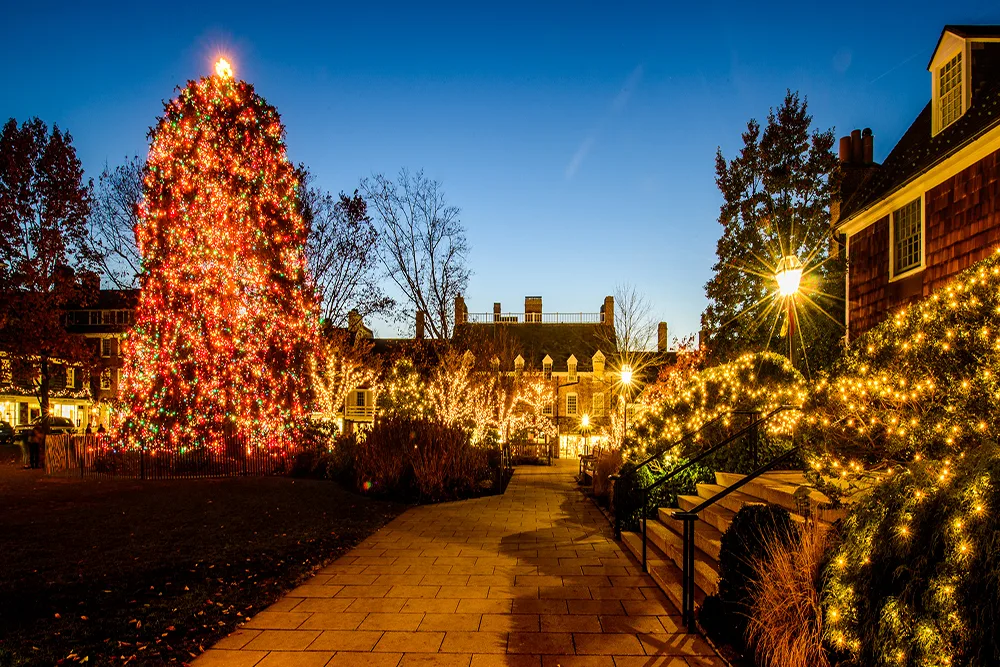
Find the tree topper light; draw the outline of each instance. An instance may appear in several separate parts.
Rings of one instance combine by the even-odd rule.
[[[232,67],[228,60],[224,58],[219,58],[215,65],[215,69],[216,75],[222,78],[232,79],[234,75]]]

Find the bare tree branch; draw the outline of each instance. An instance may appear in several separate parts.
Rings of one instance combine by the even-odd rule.
[[[401,314],[413,322],[415,311],[422,310],[428,314],[426,325],[432,337],[443,339],[450,338],[454,322],[452,305],[455,297],[466,289],[471,272],[466,262],[469,249],[458,208],[447,204],[440,183],[429,179],[420,171],[415,174],[403,169],[394,182],[380,174],[362,181],[361,188],[365,198],[375,210],[380,232],[378,254],[389,277],[404,296],[408,305]]]
[[[136,241],[135,231],[143,194],[143,172],[146,160],[138,156],[134,156],[112,170],[106,165],[99,178],[90,219],[90,233],[101,255],[100,262],[103,277],[118,289],[136,288],[141,270],[141,259]]]

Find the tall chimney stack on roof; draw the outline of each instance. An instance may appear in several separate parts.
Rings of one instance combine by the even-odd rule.
[[[468,310],[465,304],[464,298],[460,294],[455,297],[455,314],[454,318],[456,326],[465,323],[467,319]]]
[[[606,296],[600,310],[601,316],[601,322],[613,328],[614,326],[614,296]]]
[[[525,303],[524,311],[525,317],[525,322],[536,322],[540,323],[542,320],[542,296],[525,296]]]
[[[662,353],[667,351],[669,346],[668,339],[668,327],[666,322],[659,322],[657,329],[657,348],[658,352]]]
[[[416,310],[415,331],[415,340],[423,340],[425,333],[425,312],[422,310]]]

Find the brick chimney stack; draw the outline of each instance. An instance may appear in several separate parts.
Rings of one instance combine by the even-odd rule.
[[[493,305],[493,320],[495,323],[501,321],[501,303],[495,302]]]
[[[454,307],[455,311],[455,318],[454,316],[455,326],[466,323],[467,319],[468,310],[465,304],[464,298],[460,294],[455,297],[455,303]]]
[[[668,327],[666,322],[659,322],[657,329],[657,350],[662,353],[667,351],[669,346],[668,339]]]
[[[415,329],[415,340],[423,340],[425,335],[425,312],[422,310],[416,310]]]
[[[533,322],[540,323],[542,320],[542,296],[525,296],[525,303],[524,311],[525,317],[525,322]]]
[[[362,318],[358,311],[353,309],[348,312],[348,330],[353,333],[359,333],[364,327]]]
[[[835,193],[831,199],[831,228],[835,228],[840,218],[841,205],[848,200],[861,186],[872,172],[880,166],[874,162],[873,156],[874,148],[874,137],[870,127],[863,130],[855,129],[848,135],[841,138],[839,144],[839,160],[842,176],[839,192]]]
[[[614,328],[614,296],[606,296],[600,310],[602,323]]]

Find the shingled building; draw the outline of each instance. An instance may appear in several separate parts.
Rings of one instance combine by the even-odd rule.
[[[846,325],[851,339],[872,328],[898,307],[928,295],[960,271],[993,252],[1000,241],[1000,26],[949,25],[943,29],[927,68],[931,75],[931,99],[880,165],[873,160],[874,136],[870,130],[856,130],[840,140],[840,160],[844,178],[839,199],[834,201],[831,212],[834,235],[845,237],[848,261]]]

